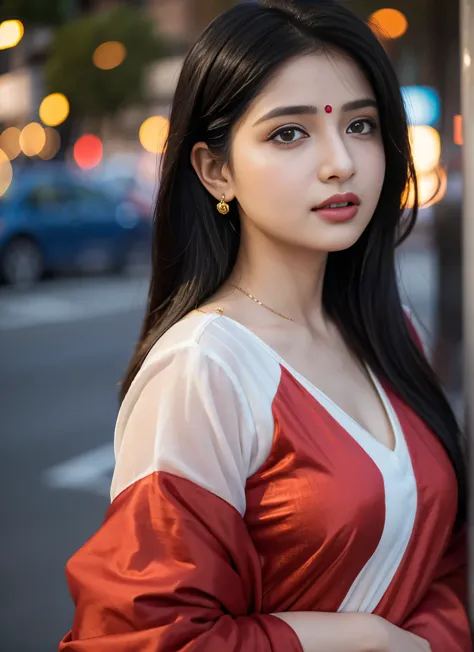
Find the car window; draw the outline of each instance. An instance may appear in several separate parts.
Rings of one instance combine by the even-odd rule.
[[[46,182],[33,188],[25,198],[30,206],[40,209],[46,205],[50,206],[52,204],[63,204],[74,199],[73,194],[69,188],[60,185],[56,183],[48,183]]]
[[[82,201],[98,201],[103,202],[110,198],[106,193],[102,192],[98,189],[89,186],[81,185],[74,185],[76,186],[71,186],[70,191],[73,195],[75,200]]]

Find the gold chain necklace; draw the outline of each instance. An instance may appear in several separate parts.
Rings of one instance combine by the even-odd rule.
[[[266,305],[255,297],[240,287],[236,285],[232,284],[232,288],[233,287],[255,302],[262,307],[279,316],[286,320],[293,322],[294,321],[292,318],[285,315],[273,309]],[[220,315],[224,315],[224,309],[220,307],[216,307],[213,311]],[[196,308],[196,311],[204,314],[208,314],[207,312],[199,308]]]
[[[295,321],[291,318],[277,311],[266,305],[255,297],[240,287],[236,285],[232,284],[233,287],[238,290],[250,299],[252,300],[262,307],[279,316],[286,320],[291,321]]]

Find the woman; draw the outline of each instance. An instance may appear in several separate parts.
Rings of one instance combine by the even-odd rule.
[[[112,487],[112,503],[102,528],[68,563],[68,576],[77,611],[73,627],[60,646],[63,651],[350,652],[469,652],[471,643],[465,607],[465,476],[457,424],[400,303],[394,267],[394,247],[413,227],[415,211],[402,224],[401,197],[414,174],[400,89],[385,52],[367,25],[334,2],[269,2],[238,5],[214,20],[186,58],[175,96],[155,220],[153,267],[148,308],[139,344],[125,380],[116,431],[116,466]]]

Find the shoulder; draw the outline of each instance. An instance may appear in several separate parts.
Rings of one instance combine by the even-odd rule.
[[[132,482],[137,468],[143,469],[143,474],[165,470],[185,477],[231,502],[242,512],[244,501],[243,489],[246,479],[264,462],[271,448],[273,433],[272,401],[278,386],[280,374],[279,366],[254,336],[231,320],[223,319],[218,315],[200,315],[183,320],[171,328],[153,347],[132,384],[121,406],[115,432],[116,473],[114,477],[113,496]],[[214,478],[212,486],[208,482],[209,476]]]
[[[275,360],[272,356],[267,346],[247,329],[236,321],[227,317],[212,313],[214,314],[200,314],[183,319],[167,331],[154,346],[147,357],[144,368],[164,355],[184,349],[197,348],[203,356],[228,365],[237,370],[242,366],[242,357],[255,359],[263,366],[271,367]]]
[[[280,364],[263,342],[244,327],[234,320],[215,314],[200,314],[182,320],[169,329],[152,348],[135,380],[135,390],[150,378],[158,373],[172,362],[175,366],[180,367],[188,381],[192,382],[194,378],[201,377],[205,370],[216,373],[218,369],[234,386],[237,392],[249,397],[254,394],[256,389],[271,401],[279,385],[281,374]]]

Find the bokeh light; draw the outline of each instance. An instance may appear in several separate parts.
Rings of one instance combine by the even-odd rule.
[[[13,177],[13,173],[12,166],[10,160],[8,156],[4,151],[0,149],[0,196],[4,195],[10,186]]]
[[[0,50],[14,47],[22,40],[24,33],[24,27],[22,22],[18,20],[4,20],[0,25]]]
[[[50,160],[55,157],[59,150],[60,149],[61,141],[59,132],[55,128],[45,127],[46,142],[42,150],[39,154],[39,157],[44,160]]]
[[[425,125],[436,126],[440,116],[440,99],[437,90],[431,87],[425,86],[403,86],[401,90],[404,102],[408,120],[410,125]]]
[[[440,136],[435,128],[428,126],[411,126],[409,129],[409,135],[412,152],[413,157],[417,174],[424,174],[432,171],[439,163],[441,151],[441,145]]]
[[[408,22],[404,14],[398,10],[391,8],[385,8],[377,11],[372,14],[369,19],[369,25],[376,34],[379,37],[391,39],[396,39],[402,36],[407,30],[408,26]]]
[[[139,130],[139,140],[144,149],[154,154],[163,153],[165,149],[169,132],[169,121],[165,118],[161,116],[152,116],[144,121]]]
[[[93,59],[94,65],[103,70],[110,70],[120,65],[126,57],[127,52],[123,43],[116,41],[108,41],[97,47],[93,54]]]
[[[454,115],[453,127],[454,131],[453,136],[453,141],[456,145],[463,146],[463,126],[462,115]]]
[[[16,127],[8,127],[0,136],[0,147],[10,160],[14,160],[21,153],[20,138],[21,130]]]
[[[39,123],[33,122],[24,127],[20,135],[19,143],[24,154],[30,157],[38,155],[44,148],[46,141],[46,135],[43,127]]]
[[[435,204],[442,200],[446,193],[447,187],[447,175],[445,169],[438,167],[429,172],[417,176],[418,190],[418,201],[420,208],[426,208]],[[406,190],[403,198],[407,208],[412,208],[414,204],[414,189],[412,183]]]
[[[103,148],[102,141],[96,136],[92,134],[85,134],[77,140],[74,146],[74,158],[78,166],[83,169],[90,169],[96,167],[101,162],[103,155]]]
[[[52,93],[44,98],[39,107],[39,114],[40,118],[44,124],[50,127],[58,126],[66,120],[69,114],[70,108],[68,99],[61,93]]]

